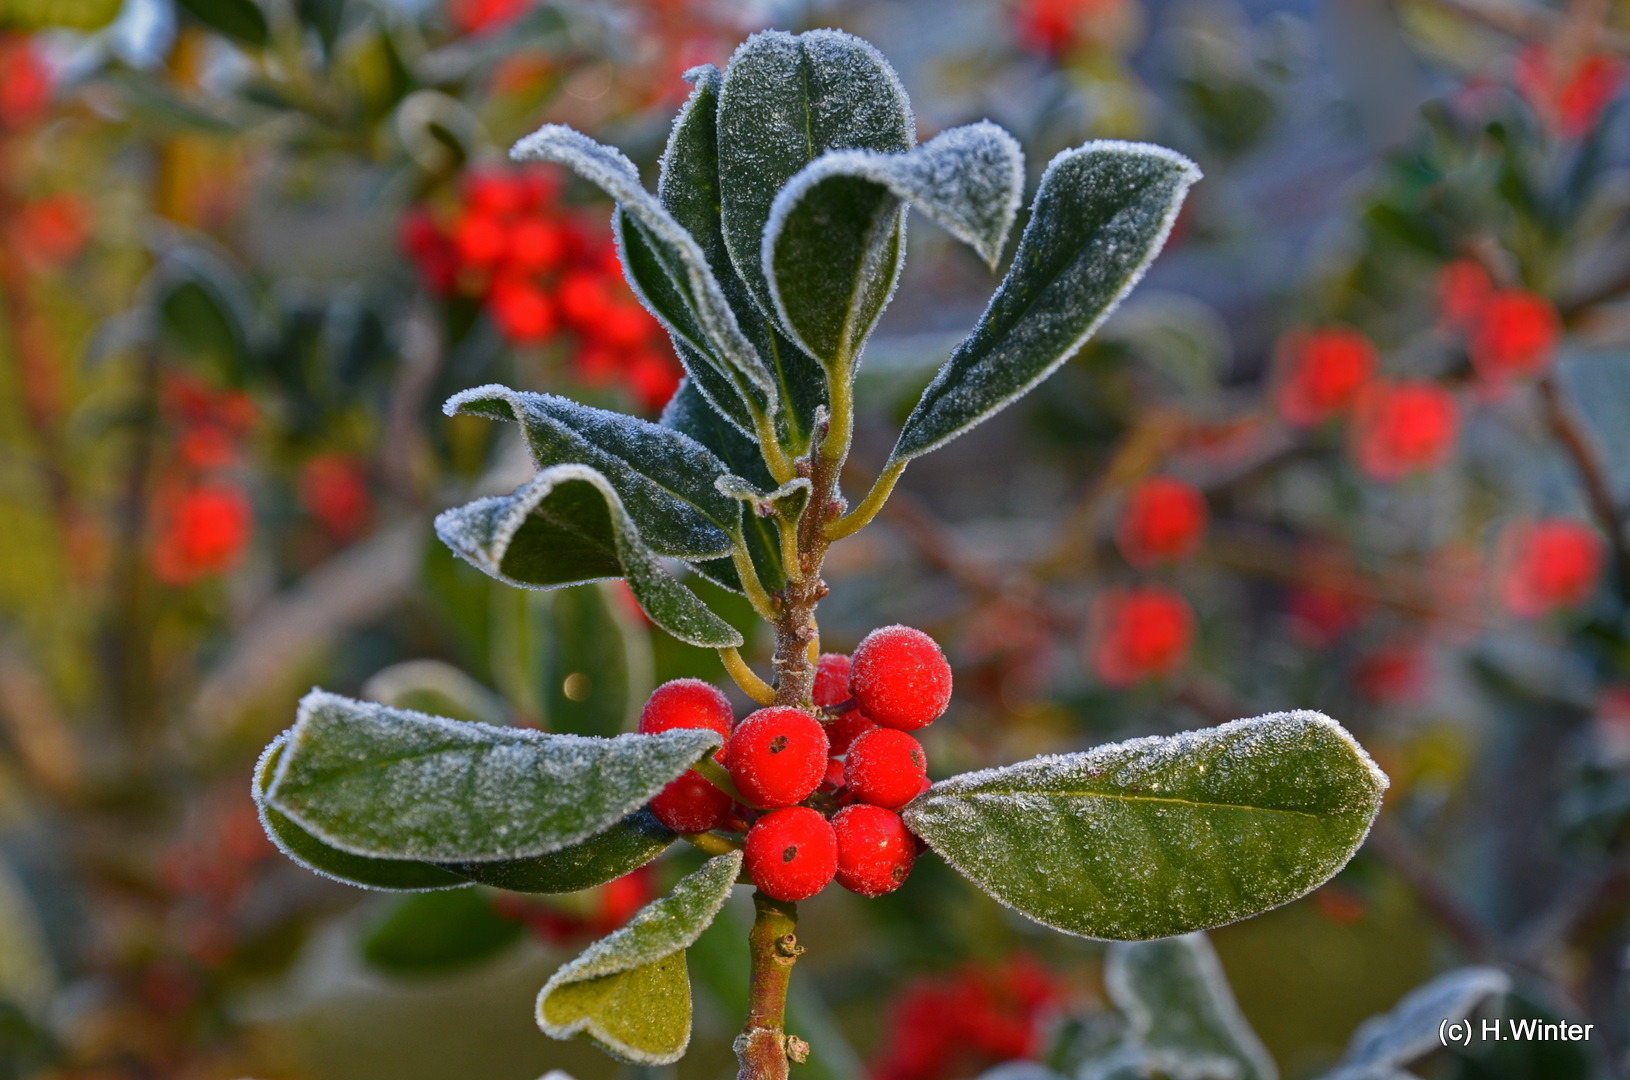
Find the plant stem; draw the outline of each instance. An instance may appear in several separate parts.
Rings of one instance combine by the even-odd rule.
[[[784,1029],[786,997],[792,968],[801,950],[795,935],[797,913],[795,904],[780,902],[758,891],[754,893],[755,921],[749,934],[750,974],[748,1009],[743,1031],[734,1044],[740,1066],[738,1080],[786,1080],[789,1069],[789,1041]]]
[[[880,474],[865,498],[854,510],[837,520],[831,522],[825,526],[826,537],[829,542],[849,536],[869,523],[877,514],[889,497],[907,462],[901,461],[889,464]]]
[[[767,706],[775,703],[775,689],[754,673],[735,647],[725,647],[718,650],[727,672],[740,689],[759,705]]]

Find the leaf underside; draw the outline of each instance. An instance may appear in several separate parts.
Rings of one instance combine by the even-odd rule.
[[[1200,177],[1189,160],[1159,146],[1102,141],[1058,154],[1046,169],[1010,269],[972,332],[951,354],[908,417],[891,458],[903,462],[937,448],[1013,403],[1075,353],[1138,281],[1165,242],[1188,188]]]
[[[653,622],[684,642],[703,647],[738,646],[743,640],[740,633],[706,607],[694,593],[671,577],[645,542],[610,481],[590,466],[570,464],[548,467],[510,496],[484,498],[441,513],[434,522],[438,536],[458,555],[492,577],[520,587],[545,589],[618,577],[625,578],[634,597]]]
[[[1337,872],[1360,846],[1380,806],[1387,779],[1341,726],[1318,712],[1299,711],[1275,714],[1166,738],[1141,739],[950,778],[934,785],[903,811],[907,825],[966,876],[995,898],[1044,925],[1086,937],[1129,940],[1163,937],[1235,922],[1302,896]]]
[[[606,832],[637,810],[720,742],[716,733],[688,730],[600,739],[453,721],[313,691],[305,697],[265,791],[265,803],[328,846],[353,855],[427,862],[477,862],[523,859],[563,850]]]
[[[1488,967],[1467,967],[1448,972],[1409,992],[1389,1011],[1365,1020],[1354,1033],[1337,1068],[1324,1076],[1324,1080],[1386,1080],[1411,1074],[1401,1072],[1403,1066],[1438,1049],[1441,1024],[1462,1020],[1487,999],[1504,995],[1512,988],[1511,979],[1501,970]]]
[[[624,927],[601,940],[555,972],[537,995],[536,1020],[545,1033],[561,1040],[582,1034],[617,1059],[644,1065],[669,1064],[683,1056],[690,1037],[691,1003],[684,951],[711,924],[730,892],[741,867],[742,853],[735,851],[709,859],[702,867],[679,882],[669,895],[642,908]]]

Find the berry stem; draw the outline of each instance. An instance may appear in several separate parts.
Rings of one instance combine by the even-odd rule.
[[[750,972],[748,1012],[742,1033],[734,1043],[739,1063],[738,1080],[786,1080],[789,1070],[788,1052],[789,1040],[784,1030],[786,997],[792,968],[801,950],[795,935],[797,916],[796,904],[775,900],[762,892],[754,891],[755,921],[749,934]]]
[[[880,474],[865,498],[853,511],[825,525],[825,536],[829,542],[849,536],[869,524],[886,502],[907,462],[899,461],[888,464]]]
[[[776,702],[776,691],[755,673],[740,655],[736,647],[725,647],[718,650],[727,671],[740,689],[756,703],[762,706],[769,706]]]

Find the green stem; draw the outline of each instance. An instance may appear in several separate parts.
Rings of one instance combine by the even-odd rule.
[[[748,1011],[743,1031],[734,1044],[739,1063],[738,1080],[787,1080],[790,1052],[801,1060],[805,1049],[798,1040],[789,1040],[785,1032],[785,1006],[792,968],[802,950],[795,936],[797,913],[795,904],[778,901],[760,892],[754,892],[755,920],[749,935],[750,971]]]
[[[731,556],[733,564],[741,581],[744,592],[754,610],[760,617],[773,622],[776,617],[774,604],[764,587],[743,544],[737,543],[732,547]]]
[[[727,671],[740,689],[759,705],[766,706],[773,704],[775,700],[775,690],[752,671],[735,647],[725,647],[718,650]]]
[[[825,528],[825,535],[828,543],[851,535],[870,523],[886,502],[896,482],[906,466],[907,461],[893,461],[882,471],[864,500],[846,515],[828,523]]]

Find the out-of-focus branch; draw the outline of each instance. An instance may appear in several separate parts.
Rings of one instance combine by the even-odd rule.
[[[1548,375],[1538,383],[1548,423],[1574,463],[1586,492],[1587,500],[1600,526],[1607,535],[1617,574],[1620,596],[1630,603],[1630,545],[1626,542],[1622,514],[1604,470],[1588,438],[1566,401],[1554,375]]]
[[[198,688],[191,711],[191,723],[198,734],[224,731],[254,701],[280,686],[305,663],[345,632],[382,615],[410,591],[417,580],[426,536],[424,521],[416,519],[387,526],[368,540],[348,548],[306,575],[297,586],[267,602],[235,638],[230,651]]]
[[[62,799],[71,799],[79,789],[82,769],[78,747],[53,695],[32,663],[15,642],[0,638],[0,722],[32,779],[49,794]]]
[[[1501,951],[1493,935],[1480,917],[1463,903],[1435,868],[1404,834],[1397,832],[1384,817],[1374,823],[1365,846],[1411,888],[1420,902],[1443,926],[1472,959],[1490,961],[1498,959]]]

